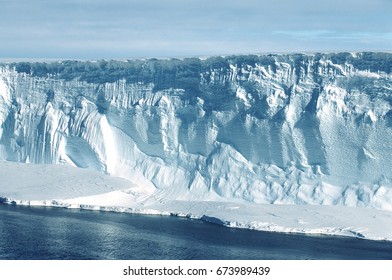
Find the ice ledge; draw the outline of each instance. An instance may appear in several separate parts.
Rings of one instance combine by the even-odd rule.
[[[81,198],[66,201],[58,200],[18,200],[4,197],[0,199],[0,203],[33,206],[57,207],[99,211],[107,211],[136,214],[174,216],[192,219],[198,219],[207,222],[229,227],[257,230],[262,231],[288,233],[316,235],[343,236],[382,241],[392,241],[392,212],[372,209],[341,206],[295,205],[247,204],[243,203],[204,201],[175,201],[157,202],[146,205],[142,203],[133,203],[133,207],[125,206],[114,206],[86,204],[82,203],[85,199]],[[107,197],[108,193],[101,196]]]
[[[141,184],[136,185],[126,180],[103,175],[99,172],[58,165],[40,165],[22,164],[0,161],[0,203],[34,206],[40,206],[72,208],[101,211],[109,211],[140,214],[167,215],[197,219],[230,227],[244,228],[265,231],[310,234],[318,234],[348,236],[367,239],[392,241],[392,211],[379,210],[368,208],[341,206],[281,204],[267,204],[251,203],[238,200],[212,196],[208,199],[198,200],[193,199],[185,200],[174,199],[158,190],[152,193]]]

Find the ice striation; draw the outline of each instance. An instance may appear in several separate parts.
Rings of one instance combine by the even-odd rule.
[[[281,204],[306,204],[360,206],[392,211],[392,55],[385,53],[338,53],[334,54],[301,54],[213,57],[205,60],[191,59],[80,62],[70,61],[47,63],[5,63],[0,66],[0,159],[15,162],[62,164],[97,170],[110,175],[127,179],[161,200],[223,200]]]

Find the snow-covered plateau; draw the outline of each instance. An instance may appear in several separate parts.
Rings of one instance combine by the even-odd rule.
[[[81,62],[77,61],[0,63],[0,195],[2,202],[152,214],[168,214],[198,218],[231,226],[273,231],[345,235],[392,241],[392,53],[336,53],[319,54],[256,55],[185,59]]]

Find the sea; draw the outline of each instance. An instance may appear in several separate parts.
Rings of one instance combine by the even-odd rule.
[[[275,233],[225,227],[198,220],[168,216],[131,214],[127,213],[103,212],[75,209],[68,209],[49,207],[36,207],[0,204],[0,259],[5,260],[161,260],[283,260],[292,259],[301,260],[305,259],[326,260],[354,260],[363,259],[367,260],[392,259],[392,242],[366,240],[357,238]]]

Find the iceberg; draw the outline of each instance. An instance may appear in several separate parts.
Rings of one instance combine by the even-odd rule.
[[[162,60],[96,61],[21,62],[0,64],[0,157],[2,169],[9,170],[1,176],[0,195],[6,202],[53,205],[190,216],[211,221],[217,219],[225,225],[279,231],[345,234],[378,239],[391,239],[388,233],[368,233],[366,224],[371,225],[374,217],[379,217],[378,229],[390,222],[392,207],[392,171],[390,160],[392,153],[392,54],[363,52],[359,53],[240,55],[202,59],[195,58]],[[287,217],[278,222],[266,214],[275,212]],[[312,213],[326,223],[319,224],[304,213]],[[30,174],[23,180],[17,167]],[[329,217],[340,217],[335,225]],[[61,177],[57,181],[52,173]]]

